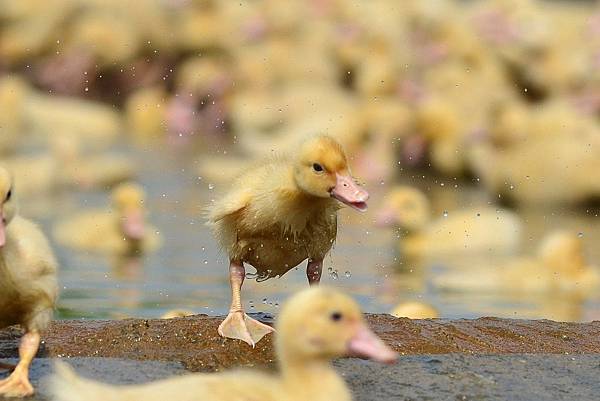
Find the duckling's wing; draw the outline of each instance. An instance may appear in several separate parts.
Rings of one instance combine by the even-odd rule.
[[[246,189],[241,189],[229,193],[209,207],[207,211],[207,218],[210,223],[215,223],[228,216],[240,211],[248,206],[252,198],[252,192]]]

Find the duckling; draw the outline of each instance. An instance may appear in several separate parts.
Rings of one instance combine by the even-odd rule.
[[[337,224],[337,211],[340,207],[340,202],[362,212],[367,209],[368,193],[355,184],[351,176],[345,153],[340,144],[330,137],[321,135],[305,140],[292,158],[275,158],[249,171],[237,179],[228,193],[209,208],[208,221],[219,244],[228,253],[230,262],[230,281],[232,292],[232,301],[230,311],[226,319],[219,327],[219,334],[225,337],[243,340],[252,346],[273,329],[247,316],[242,306],[240,292],[246,274],[244,264],[249,264],[257,270],[256,276],[259,281],[281,276],[308,258],[307,277],[310,285],[319,283],[324,258],[331,248],[336,238]]]
[[[424,254],[449,254],[465,252],[481,252],[508,253],[513,252],[518,248],[520,236],[522,229],[519,217],[508,210],[486,207],[445,212],[443,217],[432,221],[431,208],[430,203],[426,196],[418,189],[406,186],[397,186],[387,196],[382,209],[377,216],[377,223],[382,226],[397,225],[407,235],[401,239],[400,247],[402,252],[412,256]]]
[[[125,105],[125,115],[127,130],[135,139],[136,143],[143,144],[151,143],[163,139],[166,129],[166,105],[167,93],[163,88],[155,87],[149,88],[142,88],[131,94],[127,99]]]
[[[31,395],[35,392],[28,378],[29,367],[38,350],[42,331],[46,329],[52,317],[58,292],[56,259],[45,237],[36,225],[18,214],[15,187],[12,177],[4,167],[0,168],[0,328],[18,324],[25,328],[25,334],[22,338],[19,350],[20,360],[10,377],[0,380],[0,397],[22,397]]]
[[[399,318],[404,317],[411,319],[431,319],[439,317],[439,312],[432,306],[428,304],[420,302],[414,301],[409,301],[398,304],[391,313],[394,316]]]
[[[3,111],[0,114],[0,155],[13,151],[18,144],[20,139],[24,136],[24,101],[28,94],[29,88],[25,81],[19,77],[5,76],[0,79],[0,109]]]
[[[156,228],[146,225],[144,203],[145,194],[143,189],[138,185],[130,183],[122,183],[112,191],[112,211],[95,210],[83,212],[58,224],[54,231],[54,235],[57,241],[65,246],[77,249],[101,253],[116,254],[134,254],[155,251],[160,245],[160,237]]]
[[[79,138],[96,147],[101,147],[111,144],[120,134],[122,128],[120,114],[112,107],[96,102],[70,98],[46,95],[35,93],[27,98],[25,104],[25,117],[33,134],[43,139],[48,139],[60,135],[65,135]]]
[[[434,278],[434,283],[437,287],[452,290],[476,292],[497,291],[519,293],[554,293],[559,292],[583,295],[593,293],[600,285],[600,273],[596,267],[588,264],[585,259],[583,249],[583,241],[577,234],[563,230],[553,232],[543,239],[536,255],[531,257],[519,257],[495,268],[467,272],[461,271],[460,275],[452,273],[439,275]]]
[[[286,302],[277,321],[278,335],[276,341],[276,352],[279,363],[279,373],[273,374],[238,371],[211,374],[193,374],[140,385],[128,386],[113,386],[78,377],[72,369],[62,362],[56,362],[56,374],[51,378],[50,387],[56,401],[110,400],[115,401],[148,401],[174,399],[189,401],[248,401],[252,400],[271,401],[330,401],[350,401],[352,396],[344,380],[331,365],[332,358],[351,356],[369,358],[382,363],[393,363],[398,356],[369,329],[356,303],[344,294],[328,288],[310,288],[296,294]]]
[[[171,310],[166,312],[162,315],[159,317],[162,319],[166,319],[181,318],[190,316],[194,316],[194,312],[189,310],[183,309],[174,309],[176,310]]]
[[[468,155],[469,161],[473,170],[490,193],[497,194],[521,204],[538,205],[571,204],[585,201],[600,196],[600,180],[592,179],[600,167],[600,160],[597,156],[600,151],[600,142],[597,129],[590,132],[575,132],[546,136],[535,136],[510,147],[499,149],[484,143],[472,147]]]

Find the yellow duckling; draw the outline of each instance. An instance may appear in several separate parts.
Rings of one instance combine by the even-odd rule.
[[[406,235],[401,240],[400,246],[403,253],[408,255],[435,254],[446,254],[466,252],[492,252],[496,253],[513,252],[518,248],[522,228],[519,216],[507,210],[486,207],[446,212],[439,219],[433,220],[430,203],[426,196],[418,189],[406,186],[399,186],[392,190],[387,196],[383,207],[377,217],[377,223],[382,226],[397,225]]]
[[[174,309],[176,310],[171,310],[166,312],[162,315],[159,317],[162,319],[166,319],[181,318],[190,316],[194,316],[194,312],[189,310],[183,309]]]
[[[149,88],[141,88],[129,96],[125,104],[125,116],[127,129],[137,142],[143,145],[164,139],[166,128],[166,115],[167,93],[163,88],[157,87],[151,87]]]
[[[225,196],[210,207],[208,218],[218,243],[229,254],[232,301],[229,315],[219,328],[219,334],[225,337],[243,340],[252,346],[273,329],[249,317],[244,313],[240,292],[246,274],[244,263],[251,265],[257,270],[256,275],[258,280],[280,277],[308,258],[307,275],[310,285],[320,282],[323,260],[336,240],[337,226],[337,211],[340,207],[339,201],[361,212],[367,209],[368,193],[355,184],[351,176],[345,153],[339,143],[327,136],[317,136],[304,142],[293,157],[273,159],[260,166],[250,170],[235,181],[232,188]]]
[[[57,264],[52,251],[44,235],[35,224],[18,215],[13,180],[7,170],[0,166],[0,329],[19,323],[25,330],[19,349],[20,361],[11,375],[7,378],[0,380],[0,397],[22,397],[32,395],[34,390],[29,380],[29,367],[38,350],[41,332],[47,327],[53,315],[53,311],[58,293],[57,276]]]
[[[563,292],[577,294],[588,294],[600,287],[600,274],[596,267],[587,264],[583,250],[583,242],[579,235],[565,231],[558,231],[550,234],[543,240],[536,256],[519,258],[497,268],[473,271],[466,274],[464,270],[458,274],[450,273],[436,276],[433,283],[438,287],[452,290],[478,292],[497,291],[519,293],[550,293]]]
[[[398,356],[369,329],[357,304],[347,296],[331,289],[321,288],[312,288],[300,292],[287,301],[277,321],[278,335],[276,341],[276,351],[279,362],[279,374],[271,374],[240,371],[211,374],[198,374],[176,377],[152,383],[130,386],[113,386],[78,377],[72,369],[62,362],[57,363],[57,374],[51,379],[51,390],[56,401],[92,401],[97,400],[126,401],[163,401],[169,399],[184,401],[310,401],[350,401],[352,396],[344,380],[334,369],[330,363],[333,358],[348,356],[366,357],[382,363],[393,363]]]
[[[130,183],[123,183],[112,191],[112,211],[96,210],[83,212],[59,224],[54,231],[55,238],[61,244],[72,248],[102,253],[127,254],[149,252],[156,250],[160,245],[160,237],[156,228],[146,225],[144,201],[145,195],[144,191],[140,186]]]
[[[414,301],[409,301],[398,304],[391,313],[394,316],[399,318],[403,317],[411,319],[431,319],[439,317],[439,313],[436,308],[428,304],[420,302]]]
[[[23,103],[28,94],[29,89],[25,81],[20,78],[7,76],[0,79],[0,110],[3,110],[0,114],[0,155],[14,150],[18,144],[20,139],[24,136],[24,118],[23,114],[24,110]]]

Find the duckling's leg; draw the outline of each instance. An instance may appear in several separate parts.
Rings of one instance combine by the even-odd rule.
[[[276,331],[271,327],[259,322],[247,316],[244,312],[241,300],[241,289],[245,276],[245,271],[243,263],[230,261],[230,282],[232,293],[232,301],[230,311],[227,317],[220,325],[217,332],[223,337],[242,340],[253,347],[261,338],[267,334]]]
[[[40,334],[36,331],[32,331],[25,334],[22,339],[19,349],[19,355],[20,359],[15,369],[8,378],[0,381],[0,395],[7,397],[25,397],[33,394],[34,390],[29,380],[29,367],[38,350],[40,342]]]
[[[310,286],[316,285],[320,283],[321,275],[322,274],[323,260],[315,260],[309,259],[307,267],[307,276]]]

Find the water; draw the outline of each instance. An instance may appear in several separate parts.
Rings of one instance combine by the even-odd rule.
[[[196,174],[193,167],[194,157],[158,150],[134,150],[131,154],[140,166],[139,180],[147,189],[150,220],[162,232],[164,243],[160,251],[135,259],[120,259],[83,253],[55,246],[61,264],[60,281],[62,290],[58,316],[62,318],[99,318],[158,317],[168,310],[181,308],[212,315],[227,313],[230,294],[227,272],[227,258],[218,249],[202,217],[202,208],[225,188],[224,184],[208,182]],[[469,294],[439,291],[431,285],[431,278],[445,270],[448,260],[424,265],[414,264],[402,259],[397,250],[397,234],[390,230],[377,229],[372,223],[379,202],[392,183],[372,184],[367,188],[373,193],[369,212],[363,215],[347,209],[341,210],[338,240],[325,262],[322,282],[344,290],[354,295],[366,311],[388,313],[399,302],[413,300],[427,302],[439,310],[443,318],[473,318],[481,316],[528,318],[551,318],[557,320],[584,321],[600,319],[600,298],[597,294],[586,298],[553,293],[548,296],[521,294]],[[586,246],[586,255],[590,261],[600,261],[600,248],[594,246],[600,238],[600,227],[597,209],[559,207],[549,210],[530,209],[520,212],[526,227],[522,252],[532,255],[541,237],[551,229],[567,228],[580,235]],[[441,180],[421,174],[406,174],[400,181],[421,187],[433,201],[434,216],[450,215],[455,208],[489,204],[492,199],[467,182]],[[306,286],[305,266],[299,266],[281,278],[259,283],[247,279],[243,289],[243,298],[248,311],[277,313],[277,307],[290,293]],[[83,207],[102,207],[108,204],[108,193],[98,191],[61,195],[48,214],[37,216],[47,233],[59,218]],[[489,268],[495,260],[477,260],[482,269]],[[26,202],[23,210],[33,209]],[[476,263],[467,258],[462,263]]]

